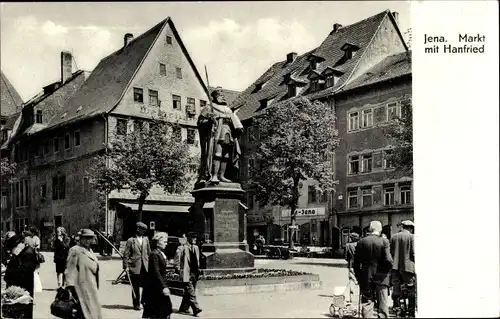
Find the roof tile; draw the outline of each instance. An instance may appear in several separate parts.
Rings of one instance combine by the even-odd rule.
[[[23,101],[19,94],[2,71],[1,73],[0,96],[1,94],[0,107],[2,116],[7,116],[15,113],[19,111],[23,102]]]

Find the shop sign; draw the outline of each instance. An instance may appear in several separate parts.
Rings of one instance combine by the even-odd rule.
[[[315,208],[302,208],[296,209],[296,216],[298,217],[319,216],[324,216],[325,214],[325,208],[323,207],[319,207]],[[283,217],[290,217],[291,210],[289,209],[286,209],[282,210],[281,215]]]

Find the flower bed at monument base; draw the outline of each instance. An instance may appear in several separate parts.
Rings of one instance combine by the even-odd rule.
[[[257,269],[256,271],[243,273],[236,273],[216,275],[213,274],[200,276],[197,286],[198,293],[205,295],[211,295],[230,294],[294,290],[307,289],[321,289],[322,283],[319,279],[319,275],[299,271],[280,269]],[[167,280],[172,294],[177,295],[182,294],[182,284],[179,277],[176,273],[171,272],[167,276]]]

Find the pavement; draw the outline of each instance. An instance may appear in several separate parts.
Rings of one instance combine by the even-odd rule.
[[[319,275],[323,285],[322,290],[303,290],[297,291],[209,296],[199,296],[198,300],[203,311],[198,317],[203,318],[322,318],[329,317],[328,311],[331,303],[333,288],[337,286],[346,286],[348,282],[348,276],[345,261],[336,259],[295,258],[291,260],[280,260],[262,259],[254,261],[257,268],[279,268],[311,272]],[[141,318],[142,312],[133,310],[131,306],[131,290],[129,285],[122,284],[112,285],[112,281],[121,273],[121,261],[113,259],[100,261],[100,297],[104,318],[118,318],[122,319],[133,318]],[[40,275],[44,291],[35,294],[34,318],[55,318],[50,313],[50,305],[54,299],[57,286],[55,266],[52,260],[52,253],[44,253],[46,261],[40,268]],[[175,312],[181,303],[181,297],[171,296]],[[191,316],[174,313],[171,319],[190,318]]]

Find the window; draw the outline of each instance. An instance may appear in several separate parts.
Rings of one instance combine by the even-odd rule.
[[[172,40],[171,36],[166,36],[166,40],[167,44],[172,44]]]
[[[187,98],[186,113],[189,119],[194,119],[194,118],[196,115],[195,99],[193,98],[189,98],[189,97]]]
[[[126,135],[127,133],[127,120],[123,119],[117,119],[117,135]]]
[[[196,144],[195,143],[195,130],[193,129],[187,129],[187,144],[192,145]]]
[[[310,62],[310,69],[312,70],[316,70],[317,68],[317,64],[318,64],[316,60],[314,59],[313,58]]]
[[[180,110],[181,108],[181,97],[177,95],[172,95],[173,101],[173,109]]]
[[[308,188],[308,203],[315,203],[317,202],[316,191],[316,187],[313,185],[309,185]]]
[[[7,191],[2,191],[1,196],[1,208],[3,209],[7,207]]]
[[[182,69],[178,67],[176,67],[176,76],[178,79],[182,79]]]
[[[314,79],[310,81],[311,91],[313,92],[318,90],[319,88],[318,83],[318,79]]]
[[[179,141],[183,140],[182,139],[182,132],[180,127],[174,127],[173,129],[173,133],[172,133],[174,140]]]
[[[166,76],[166,65],[162,63],[160,63],[159,66],[160,75],[162,76]]]
[[[406,100],[401,101],[400,112],[401,110],[401,118],[405,119],[410,116],[411,108],[411,101],[410,99],[406,99]]]
[[[260,109],[266,108],[268,104],[268,100],[267,99],[263,99],[261,100],[260,101]]]
[[[329,192],[327,191],[322,191],[320,201],[322,203],[327,203],[329,199]]]
[[[392,102],[394,103],[388,103],[387,106],[387,119],[388,121],[392,121],[394,118],[398,116],[398,106],[397,102]]]
[[[349,174],[357,174],[361,171],[360,170],[359,156],[355,155],[357,156],[351,156],[349,159]]]
[[[75,146],[80,146],[80,131],[75,131],[74,134],[74,140]]]
[[[43,149],[43,153],[46,154],[50,153],[49,152],[49,141],[44,141]]]
[[[40,187],[40,199],[42,202],[46,200],[47,196],[47,188],[46,184],[42,184]]]
[[[298,94],[297,93],[296,87],[297,88],[295,84],[289,84],[288,87],[288,97],[294,97]]]
[[[371,188],[367,188],[362,190],[362,207],[371,207],[373,202],[373,195],[372,190]]]
[[[135,88],[133,89],[134,95],[134,102],[143,103],[143,89],[141,88]]]
[[[18,207],[23,207],[28,206],[29,194],[29,184],[28,179],[23,179],[25,180],[21,180],[14,183],[15,185],[14,192],[15,190],[15,206]]]
[[[349,113],[349,131],[351,131],[359,129],[359,112],[351,112],[353,113]]]
[[[65,189],[66,183],[65,176],[63,175],[61,176],[54,176],[52,179],[52,199],[55,200],[61,199],[65,199]]]
[[[360,125],[364,128],[373,126],[373,111],[372,109],[362,110],[362,125]]]
[[[35,157],[38,157],[39,156],[41,152],[41,148],[40,148],[39,144],[35,144],[34,147],[34,152],[33,152]]]
[[[334,85],[334,78],[333,74],[326,76],[326,87],[333,87]]]
[[[200,108],[202,108],[206,106],[207,104],[208,103],[204,100],[200,100]]]
[[[402,185],[400,188],[400,200],[402,205],[406,205],[411,204],[411,186],[409,185]]]
[[[88,177],[84,177],[83,180],[83,191],[85,194],[89,192],[90,185],[89,184],[89,179]]]
[[[59,151],[59,138],[57,137],[56,138],[55,137],[53,141],[54,153],[55,153]]]
[[[386,150],[384,153],[384,168],[386,169],[390,169],[396,167],[391,159],[393,153],[392,150]]]
[[[349,190],[348,193],[348,208],[357,208],[358,206],[358,191],[356,190]]]
[[[395,197],[395,190],[393,186],[389,187],[384,188],[384,205],[389,206],[394,205]]]
[[[65,148],[66,150],[70,148],[70,135],[68,134],[66,134],[64,138],[64,142]]]
[[[16,182],[15,185],[15,192],[16,194],[15,199],[16,197],[15,201],[16,205],[14,206],[19,207],[20,205],[20,186],[19,182]]]
[[[159,106],[158,91],[152,90],[148,90],[149,92],[149,104],[153,106]]]
[[[39,124],[43,123],[43,115],[42,117],[43,113],[42,110],[37,110],[36,113],[36,123],[40,123]]]
[[[372,170],[372,155],[370,154],[368,155],[363,155],[363,172],[371,172]]]
[[[9,130],[5,129],[3,130],[2,131],[2,143],[6,141],[8,138],[8,131]]]

